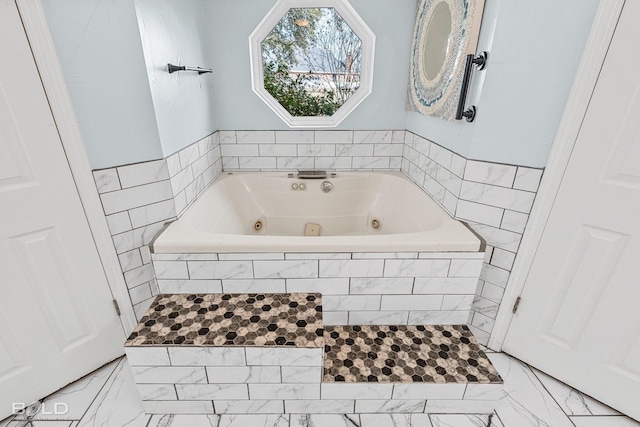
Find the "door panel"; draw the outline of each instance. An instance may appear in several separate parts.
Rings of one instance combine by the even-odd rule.
[[[113,305],[110,290],[66,158],[15,3],[11,0],[0,0],[0,56],[6,66],[0,67],[0,288],[3,302],[0,321],[0,420],[11,414],[12,403],[29,403],[47,395],[123,354],[124,333]]]
[[[637,18],[640,14],[640,2],[626,1],[565,173],[525,283],[519,308],[513,319],[504,344],[505,350],[549,374],[635,418],[640,420],[640,315],[640,124],[640,56],[633,53],[640,34]]]

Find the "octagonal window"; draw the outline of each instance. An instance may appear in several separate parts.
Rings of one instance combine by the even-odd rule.
[[[336,126],[371,92],[374,37],[373,33],[359,17],[346,0],[280,0],[269,13],[250,37],[253,90],[266,102],[269,107],[291,127],[311,127]]]

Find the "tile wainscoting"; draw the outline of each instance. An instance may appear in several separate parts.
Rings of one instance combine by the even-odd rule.
[[[487,242],[485,258],[468,323],[479,342],[486,345],[494,325],[498,310],[544,170],[532,168],[465,159],[457,154],[411,132],[406,132],[402,170],[455,218],[464,221]]]
[[[222,167],[218,137],[216,132],[196,142],[167,158],[158,160],[97,170],[93,174],[125,280],[137,319],[141,317],[151,303],[158,290],[148,245],[153,238],[163,227],[165,222],[173,220],[220,174]]]
[[[487,241],[487,249],[468,322],[479,341],[485,345],[492,329],[502,297],[542,175],[541,169],[469,160],[426,139],[405,130],[372,131],[219,131],[163,160],[94,171],[97,185],[136,312],[139,318],[158,289],[147,245],[166,221],[176,218],[221,171],[266,171],[311,168],[337,170],[401,170],[456,218],[466,222]]]

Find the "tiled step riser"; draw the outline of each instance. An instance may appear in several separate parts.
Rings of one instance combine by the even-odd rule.
[[[474,297],[483,260],[484,253],[417,253],[373,253],[296,254],[292,253],[226,254],[152,254],[156,275],[161,293],[233,293],[256,292],[264,293],[307,292],[322,293],[324,302],[323,322],[327,325],[401,324],[463,324],[467,322]]]
[[[154,414],[293,414],[448,413],[491,413],[502,396],[501,379],[479,347],[469,329],[465,325],[435,326],[322,326],[322,296],[317,294],[201,294],[197,295],[162,295],[157,298],[124,345],[128,360],[146,412]]]

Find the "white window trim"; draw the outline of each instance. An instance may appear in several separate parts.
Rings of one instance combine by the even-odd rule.
[[[133,330],[137,322],[126,284],[124,280],[92,174],[90,165],[77,123],[66,85],[40,0],[16,0],[17,5],[40,76],[56,125],[78,193],[113,297],[118,303],[121,313],[120,319],[125,337]]]
[[[372,92],[373,82],[375,43],[375,35],[347,0],[279,0],[267,14],[249,37],[252,90],[284,121],[292,128],[305,128],[336,127]],[[264,87],[264,82],[261,51],[261,43],[290,8],[310,8],[312,7],[331,7],[336,9],[341,16],[360,38],[362,43],[361,80],[359,89],[330,117],[293,117]]]

